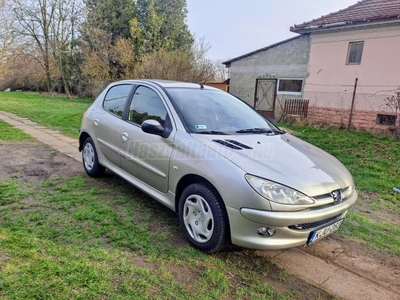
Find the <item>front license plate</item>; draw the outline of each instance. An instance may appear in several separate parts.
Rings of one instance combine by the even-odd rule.
[[[309,245],[320,239],[321,239],[338,230],[342,223],[344,219],[342,219],[328,226],[323,228],[316,231],[311,232],[310,235],[308,242],[308,246]]]

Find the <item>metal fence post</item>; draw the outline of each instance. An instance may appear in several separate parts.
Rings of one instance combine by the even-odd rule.
[[[353,94],[350,113],[348,125],[348,128],[346,129],[350,130],[351,125],[352,121],[354,106],[355,102],[356,90],[357,90],[358,78],[356,78],[355,81]]]

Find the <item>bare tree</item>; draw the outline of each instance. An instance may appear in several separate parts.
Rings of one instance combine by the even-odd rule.
[[[40,0],[36,1],[24,0],[15,0],[13,7],[13,11],[17,19],[18,23],[16,30],[19,36],[24,37],[25,45],[32,45],[32,42],[38,48],[30,50],[30,55],[37,56],[34,50],[38,51],[40,56],[42,65],[46,74],[47,86],[48,91],[52,90],[50,67],[51,51],[50,28],[54,18],[55,4],[55,0]]]
[[[216,60],[213,62],[214,76],[214,80],[218,82],[222,82],[228,79],[229,75],[228,70],[222,63],[222,60]]]
[[[1,24],[0,31],[0,53],[3,58],[7,52],[9,46],[12,41],[12,31],[13,21],[14,21],[10,15],[7,11],[7,7],[9,6],[9,0],[0,0],[0,20]]]
[[[70,97],[70,87],[69,78],[71,75],[71,63],[75,50],[74,42],[77,29],[81,22],[80,17],[80,13],[82,10],[82,2],[78,0],[54,0],[55,9],[54,13],[55,17],[54,20],[51,24],[50,31],[51,32],[50,39],[54,61],[58,68],[59,74],[63,84],[64,90],[68,97]]]
[[[22,55],[28,55],[35,58],[42,66],[46,75],[46,83],[48,91],[52,91],[54,87],[52,83],[52,71],[53,73],[52,64],[56,66],[63,83],[64,90],[69,95],[69,86],[66,77],[67,70],[66,65],[67,63],[66,58],[67,54],[73,50],[73,41],[75,37],[76,27],[78,20],[79,12],[82,6],[82,2],[78,0],[14,0],[12,6],[12,10],[16,19],[16,23],[14,29],[20,40],[19,48]]]
[[[10,0],[0,0],[0,25],[1,23],[0,30],[0,74],[5,74],[7,66],[7,57],[10,53],[14,40],[13,28],[15,20],[13,19],[13,15],[10,15],[8,9],[10,5]]]
[[[193,68],[191,77],[193,82],[206,83],[212,81],[214,77],[214,72],[212,60],[206,57],[207,53],[211,47],[203,38],[202,38],[197,41],[192,48],[192,52]]]

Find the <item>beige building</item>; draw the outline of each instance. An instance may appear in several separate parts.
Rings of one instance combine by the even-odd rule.
[[[291,31],[301,34],[310,34],[310,55],[308,73],[304,90],[304,98],[310,100],[308,116],[321,121],[328,119],[330,123],[349,124],[349,111],[353,108],[352,125],[360,129],[383,128],[388,125],[393,125],[396,119],[395,110],[387,105],[387,98],[393,95],[396,89],[400,87],[400,0],[363,0],[349,7],[314,20],[293,26]],[[357,84],[354,102],[353,97],[356,79]]]

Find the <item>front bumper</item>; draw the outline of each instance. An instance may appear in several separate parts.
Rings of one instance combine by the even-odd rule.
[[[349,208],[356,202],[358,194],[355,190],[351,196],[341,203],[337,205],[332,205],[324,208],[316,209],[308,209],[303,211],[289,212],[268,211],[256,210],[248,208],[236,209],[227,206],[228,215],[231,227],[231,235],[232,243],[239,246],[255,249],[281,249],[299,246],[306,244],[309,238],[310,232],[317,230],[345,217]],[[276,230],[275,236],[267,237],[258,235],[257,230],[261,227],[268,227]],[[309,224],[300,229],[293,227],[299,224]],[[322,221],[327,219],[327,223]]]

